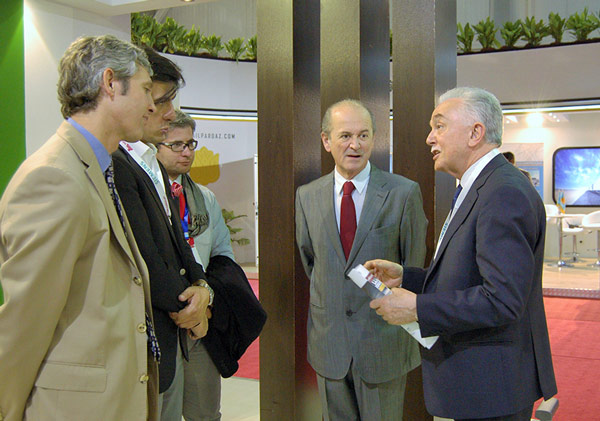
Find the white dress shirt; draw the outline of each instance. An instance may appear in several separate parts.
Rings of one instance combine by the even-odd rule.
[[[500,153],[498,149],[496,147],[483,156],[468,168],[463,175],[458,184],[462,185],[462,189],[451,212],[448,216],[444,226],[445,228],[451,223],[452,219],[468,193],[474,182],[488,163]],[[441,243],[446,230],[443,228],[441,234],[436,246],[436,251],[434,255],[434,259],[437,254],[438,249]]]

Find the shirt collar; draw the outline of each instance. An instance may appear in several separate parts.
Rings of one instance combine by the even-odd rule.
[[[67,120],[70,124],[82,134],[89,144],[97,159],[101,170],[105,172],[109,165],[111,161],[111,157],[104,145],[91,133],[86,129],[70,117]]]
[[[460,180],[460,184],[464,193],[466,193],[470,188],[481,172],[490,161],[494,158],[500,153],[498,149],[494,148],[478,160],[467,169]]]
[[[369,180],[371,167],[368,160],[365,168],[358,174],[350,180],[345,179],[338,171],[336,166],[334,173],[334,180],[335,186],[334,186],[336,194],[342,194],[343,184],[348,181],[352,181],[355,187],[359,194],[362,194],[367,185]]]
[[[150,143],[147,144],[141,141],[137,142],[127,142],[130,146],[140,157],[145,158],[148,156],[155,156],[157,152],[157,147]]]

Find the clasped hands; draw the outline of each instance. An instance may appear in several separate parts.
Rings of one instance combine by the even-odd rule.
[[[186,306],[178,312],[171,312],[169,314],[173,321],[181,328],[187,329],[189,337],[194,340],[199,339],[205,336],[208,330],[208,321],[212,316],[211,310],[208,306],[210,297],[209,292],[206,288],[199,286],[190,286],[179,295],[178,299],[183,302],[187,302]]]
[[[370,307],[388,323],[394,325],[406,324],[417,320],[416,301],[416,294],[402,288],[403,267],[396,263],[379,259],[367,261],[364,265],[365,268],[392,290],[392,294],[370,301]]]

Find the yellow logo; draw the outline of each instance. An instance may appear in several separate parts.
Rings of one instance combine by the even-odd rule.
[[[216,182],[220,177],[219,154],[217,154],[203,146],[195,152],[195,158],[190,171],[190,176],[194,181],[203,185]]]

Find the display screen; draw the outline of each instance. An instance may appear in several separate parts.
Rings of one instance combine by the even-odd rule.
[[[572,148],[561,148],[556,150],[553,156],[553,197],[556,203],[561,193],[564,197],[566,206],[575,206],[596,207],[600,206],[600,147],[574,147]]]

